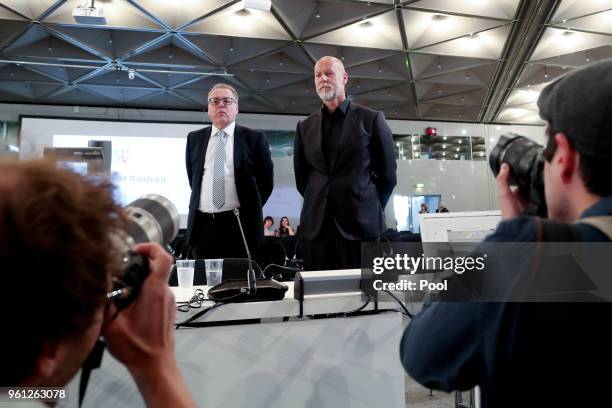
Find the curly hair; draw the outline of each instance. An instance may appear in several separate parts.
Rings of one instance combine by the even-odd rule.
[[[127,225],[121,208],[112,199],[113,186],[109,182],[88,180],[67,169],[58,169],[53,163],[42,161],[21,162],[11,161],[0,163],[0,259],[6,291],[1,298],[3,324],[11,333],[3,337],[7,343],[0,352],[4,367],[0,376],[0,386],[17,383],[31,373],[45,341],[78,335],[92,324],[95,314],[103,306],[111,275],[120,272],[120,260],[111,235]]]

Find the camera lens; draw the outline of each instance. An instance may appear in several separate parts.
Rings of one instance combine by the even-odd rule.
[[[489,157],[489,165],[495,176],[499,174],[502,163],[506,163],[510,167],[509,184],[519,187],[519,192],[524,199],[529,203],[527,213],[542,216],[546,216],[546,206],[544,192],[543,169],[544,165],[543,154],[543,147],[535,142],[523,136],[510,133],[501,136],[497,144],[492,150]]]
[[[168,245],[178,233],[180,218],[177,210],[173,204],[163,196],[152,194],[143,196],[134,201],[126,206],[125,210],[130,220],[130,225],[128,230],[128,234],[132,239],[134,244],[148,242],[158,243],[163,246]]]
[[[509,184],[518,186],[521,192],[528,195],[533,182],[532,177],[534,173],[534,166],[537,166],[538,157],[543,150],[543,147],[535,142],[523,136],[514,134],[503,134],[500,138],[497,144],[490,153],[489,161],[490,167],[496,177],[501,169],[502,163],[507,163],[511,170]]]

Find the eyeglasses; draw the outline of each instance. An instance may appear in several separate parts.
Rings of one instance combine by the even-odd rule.
[[[216,106],[218,106],[222,103],[226,106],[232,105],[232,104],[236,103],[236,100],[232,98],[209,98],[208,100],[209,104]]]

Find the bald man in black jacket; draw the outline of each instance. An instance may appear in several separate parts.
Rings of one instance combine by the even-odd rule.
[[[300,227],[301,235],[304,240],[304,258],[306,270],[360,268],[361,241],[378,240],[385,229],[384,209],[396,184],[396,165],[391,132],[382,113],[358,105],[346,98],[345,89],[348,77],[341,61],[333,57],[323,57],[315,64],[315,82],[318,95],[322,99],[324,106],[297,125],[294,149],[294,165],[297,189],[304,198]]]

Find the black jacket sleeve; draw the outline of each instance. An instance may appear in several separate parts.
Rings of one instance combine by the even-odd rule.
[[[186,166],[187,175],[190,187],[190,188],[194,188],[192,186],[192,177],[191,156],[191,150],[192,132],[190,132],[187,137],[186,146],[186,152],[185,156]]]
[[[383,112],[378,112],[374,120],[371,138],[371,153],[373,176],[378,192],[382,208],[384,209],[388,201],[397,182],[396,175],[396,168],[397,168],[393,143],[392,133],[386,122]]]
[[[272,192],[274,183],[273,166],[270,149],[264,134],[260,132],[258,132],[255,146],[256,180],[259,191],[261,195],[262,206],[266,203]]]
[[[308,183],[308,171],[303,149],[300,127],[301,123],[300,121],[297,125],[295,134],[294,143],[294,153],[293,157],[294,165],[294,171],[296,183],[296,187],[299,193],[304,197],[306,187]]]

